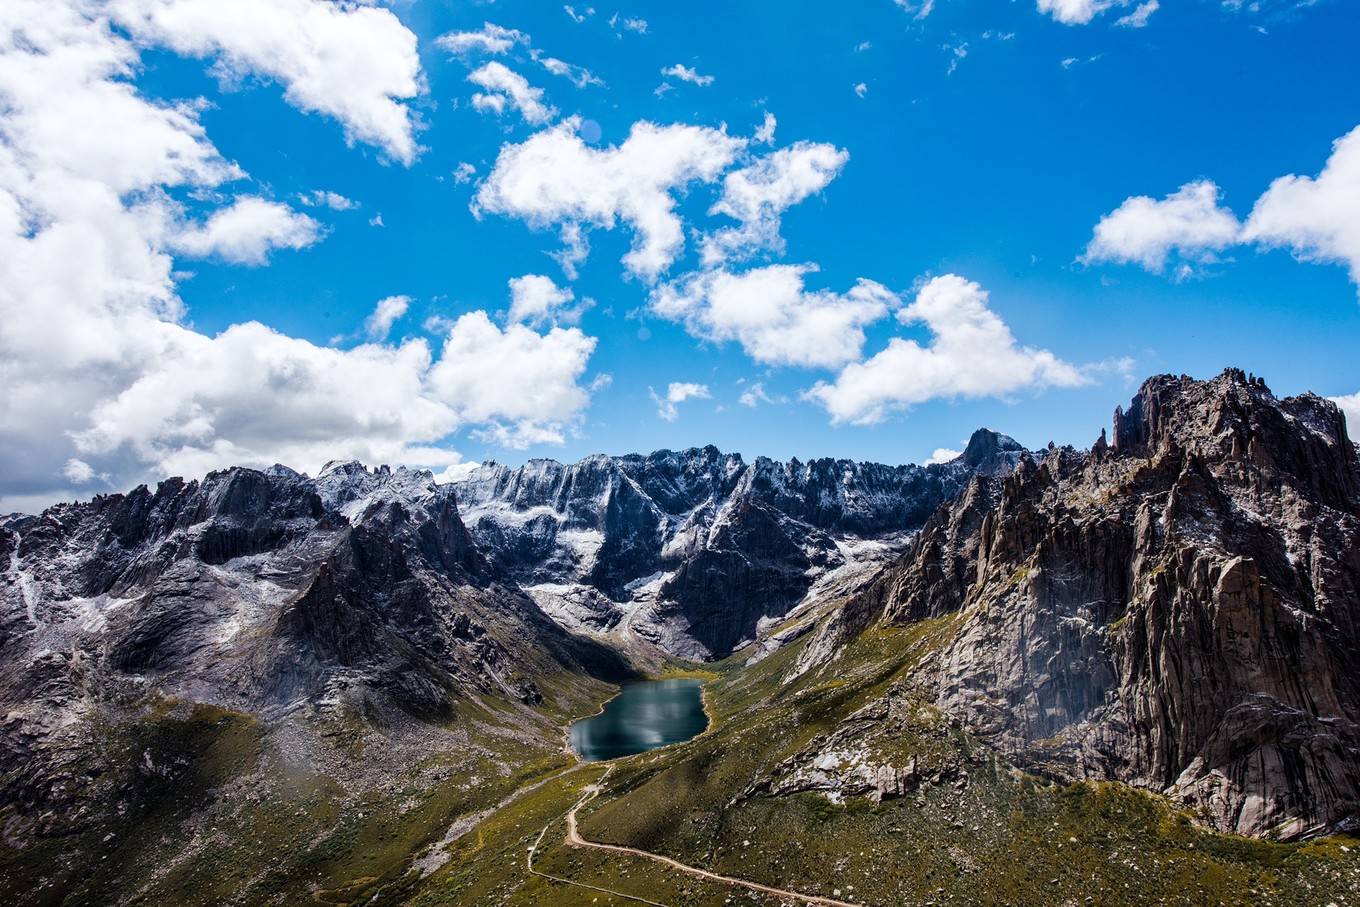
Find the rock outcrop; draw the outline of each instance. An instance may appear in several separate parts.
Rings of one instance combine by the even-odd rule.
[[[823,626],[803,654],[802,671],[829,659],[864,627],[952,616],[959,628],[928,664],[936,703],[953,721],[1021,765],[1068,779],[1116,779],[1161,792],[1194,809],[1216,827],[1245,834],[1288,838],[1356,825],[1360,812],[1360,464],[1336,406],[1313,394],[1277,400],[1262,380],[1231,368],[1210,382],[1163,375],[1145,382],[1127,411],[1116,410],[1112,444],[1102,435],[1090,452],[1052,447],[1039,457],[1024,456],[1009,476],[974,478],[966,492],[932,516],[901,560]]]

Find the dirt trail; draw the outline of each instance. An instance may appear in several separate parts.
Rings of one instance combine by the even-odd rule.
[[[668,857],[635,848],[589,841],[580,835],[577,823],[577,812],[599,794],[612,768],[597,783],[587,786],[583,795],[566,815],[567,827],[566,843],[571,846],[631,855],[654,861],[695,877],[723,884],[733,885],[776,897],[827,907],[866,907],[864,905],[822,896],[812,895],[778,888],[734,877],[719,874],[685,864]],[[643,898],[554,877],[533,869],[532,864],[533,855],[552,823],[543,829],[529,853],[529,872],[557,881],[660,907],[667,907]]]

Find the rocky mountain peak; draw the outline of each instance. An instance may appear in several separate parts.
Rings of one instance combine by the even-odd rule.
[[[1015,457],[1024,450],[1023,446],[1009,436],[984,428],[979,428],[972,435],[961,457],[963,463],[974,470],[989,471],[1014,465]]]
[[[804,660],[825,657],[875,619],[899,625],[940,617],[956,621],[955,635],[937,655],[937,705],[957,723],[1028,767],[1063,778],[1116,779],[1154,789],[1192,807],[1219,828],[1247,834],[1292,837],[1345,826],[1360,814],[1360,711],[1360,468],[1336,406],[1312,394],[1278,400],[1258,377],[1231,368],[1209,381],[1165,375],[1145,381],[1129,407],[1116,412],[1113,443],[1084,452],[1053,446],[1037,458],[1022,452],[1012,473],[995,478],[979,472],[968,489],[932,516],[901,560],[823,629]]]
[[[1339,508],[1353,507],[1360,492],[1355,467],[1356,451],[1346,431],[1345,417],[1334,403],[1311,393],[1278,400],[1262,378],[1231,367],[1213,379],[1201,382],[1187,376],[1160,375],[1146,380],[1128,407],[1115,409],[1112,450],[1118,455],[1147,456],[1156,451],[1186,451],[1225,470],[1243,474],[1245,466]]]

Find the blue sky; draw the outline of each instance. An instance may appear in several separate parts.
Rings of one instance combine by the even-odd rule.
[[[152,107],[186,102],[189,138],[246,176],[176,172],[119,183],[92,150],[87,162],[14,114],[0,114],[0,142],[27,159],[109,183],[126,212],[158,212],[144,251],[165,266],[162,290],[128,304],[119,273],[91,271],[88,306],[44,318],[116,333],[147,317],[119,355],[58,355],[37,326],[0,337],[9,372],[33,384],[3,415],[0,454],[13,468],[0,485],[0,509],[118,488],[165,473],[278,460],[313,471],[324,452],[447,468],[489,457],[506,462],[710,444],[752,455],[921,461],[987,425],[1028,443],[1090,443],[1143,376],[1165,371],[1206,376],[1232,364],[1264,375],[1276,392],[1348,396],[1359,390],[1360,154],[1335,143],[1360,125],[1360,8],[1338,0],[1241,4],[1202,0],[1133,3],[940,0],[926,10],[897,3],[602,4],[399,2],[366,10],[314,0],[277,3],[278,31],[193,14],[198,0],[126,0],[121,11],[72,0],[66,4],[21,3],[0,18],[13,73],[44,62],[14,36],[65,6],[41,51],[50,59],[92,34],[135,61],[109,78]],[[599,203],[589,179],[554,213],[513,195],[520,177],[497,158],[556,129],[563,149],[610,155],[643,120],[657,126],[668,149],[687,136],[713,172],[665,185],[685,240],[649,274],[621,262],[643,233],[621,216],[610,230],[584,212]],[[778,212],[777,230],[718,260],[702,260],[703,237],[744,222],[710,212],[733,173],[752,173],[789,147],[836,162],[805,197]],[[307,368],[323,350],[418,357],[417,344],[438,364],[314,380],[327,414],[311,423]],[[45,215],[12,230],[16,261],[64,216],[88,224],[27,182],[0,180],[0,192]],[[288,44],[291,36],[356,13],[381,15],[360,28],[320,30],[312,43],[365,41],[358,60],[337,73]],[[508,280],[539,274],[572,298],[513,328]],[[803,294],[759,324],[760,287],[740,280],[778,265],[802,266]],[[508,96],[468,80],[491,63],[525,81],[553,111],[525,119]],[[210,219],[248,195],[273,219],[225,241]],[[1,303],[39,319],[56,292],[25,270]],[[657,156],[639,155],[616,188],[615,214],[638,202]],[[574,278],[554,259],[565,223],[581,223],[590,248]],[[518,32],[501,51],[449,51],[448,34],[499,34],[483,23]],[[47,104],[72,108],[50,131],[84,129],[74,89],[55,76]],[[535,405],[494,398],[534,368]],[[381,299],[402,296],[389,332],[364,327]],[[736,280],[724,315],[704,291],[717,274]],[[532,177],[549,192],[571,165],[539,162]],[[220,335],[251,321],[270,330],[235,347]],[[933,346],[941,327],[969,319],[955,349]],[[319,189],[348,199],[347,211],[308,202]],[[1276,180],[1294,173],[1311,180],[1263,198]],[[772,143],[752,137],[770,114],[776,123]],[[467,330],[456,349],[442,350],[453,323]],[[567,62],[574,78],[549,72],[547,57]],[[801,306],[832,319],[823,336]],[[892,361],[878,355],[904,341],[914,346]],[[1181,187],[1206,179],[1213,187],[1175,198]],[[47,428],[32,428],[36,413],[56,412]],[[662,76],[678,64],[698,79]]]

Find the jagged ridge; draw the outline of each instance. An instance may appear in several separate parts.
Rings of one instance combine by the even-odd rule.
[[[1261,380],[1231,368],[1210,382],[1163,375],[1145,382],[1127,411],[1116,410],[1113,445],[1102,435],[1089,453],[1054,447],[1037,459],[1027,456],[1004,478],[975,477],[965,494],[933,515],[902,559],[826,625],[804,653],[799,671],[829,660],[846,641],[875,621],[895,624],[958,613],[961,628],[930,666],[936,701],[957,723],[1020,763],[1064,778],[1113,778],[1156,790],[1194,807],[1219,829],[1287,838],[1356,824],[1360,798],[1360,466],[1337,407],[1313,394],[1277,400]]]

